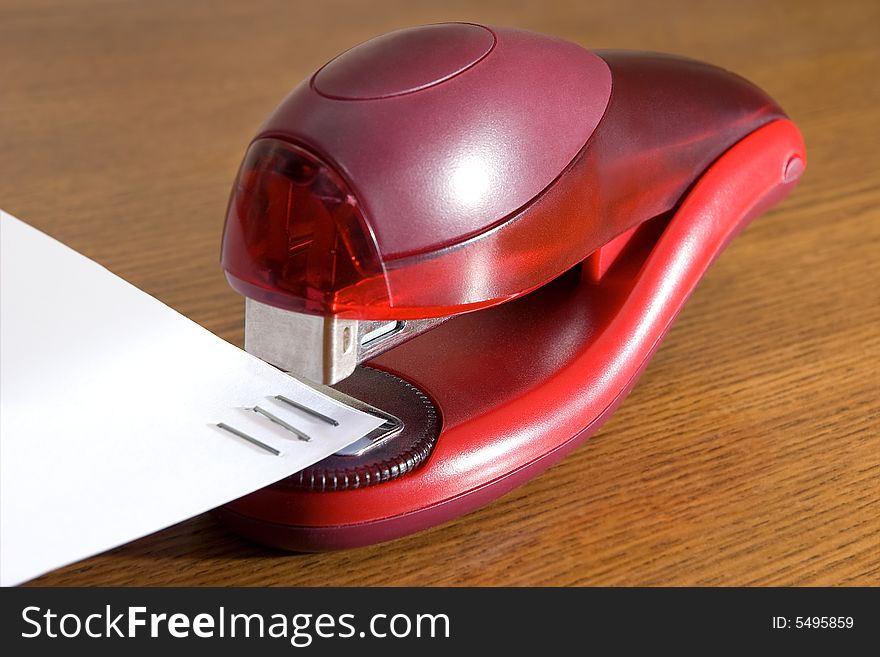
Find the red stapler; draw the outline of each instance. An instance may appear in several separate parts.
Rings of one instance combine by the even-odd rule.
[[[232,529],[263,543],[306,552],[352,547],[400,537],[471,511],[544,471],[588,438],[625,397],[705,270],[740,229],[790,192],[805,168],[805,152],[800,132],[771,98],[746,80],[717,67],[679,57],[639,52],[586,50],[567,41],[513,29],[454,23],[401,30],[370,40],[338,56],[296,87],[267,120],[247,150],[229,202],[221,261],[231,286],[246,297],[246,350],[355,404],[356,399],[388,414],[390,430],[365,439],[292,477],[227,505],[218,514]]]

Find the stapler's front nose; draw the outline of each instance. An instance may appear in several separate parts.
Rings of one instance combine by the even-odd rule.
[[[388,292],[376,247],[357,201],[340,175],[315,155],[293,144],[265,137],[252,143],[241,166],[230,200],[222,249],[222,261],[227,277],[234,288],[250,299],[288,310],[314,315],[337,316],[345,312],[362,313],[387,304]]]
[[[358,321],[338,319],[336,315],[342,310],[363,310],[387,300],[387,291],[375,247],[355,199],[344,180],[316,156],[292,144],[269,138],[256,140],[248,150],[232,192],[221,256],[231,285],[246,296],[246,350],[277,366],[320,383],[333,383],[349,375],[357,363]]]
[[[342,177],[331,167],[304,148],[272,138],[257,139],[248,150],[231,195],[222,249],[222,260],[229,283],[246,297],[245,350],[285,370],[318,383],[333,384],[351,375],[356,365],[439,323],[445,318],[410,320],[390,318],[388,288],[383,263],[357,200]]]

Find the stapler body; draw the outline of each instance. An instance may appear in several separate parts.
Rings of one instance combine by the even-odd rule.
[[[246,349],[284,370],[381,409],[400,420],[400,430],[337,455],[223,508],[219,514],[231,527],[265,544],[306,551],[352,547],[396,538],[473,510],[548,468],[592,435],[632,388],[675,317],[712,261],[746,224],[788,194],[804,171],[805,151],[799,131],[770,97],[746,80],[714,66],[667,55],[618,51],[590,52],[565,41],[517,30],[453,23],[401,30],[361,44],[337,57],[292,91],[261,128],[245,155],[229,204],[221,260],[231,286],[246,297]]]

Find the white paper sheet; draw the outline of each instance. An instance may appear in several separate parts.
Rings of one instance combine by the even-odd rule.
[[[281,479],[333,453],[379,426],[383,421],[335,402],[217,337],[94,262],[0,210],[0,585],[13,585],[174,524]],[[306,443],[245,408],[261,405],[313,436]],[[340,420],[337,428],[272,400],[280,393]],[[223,421],[282,450],[277,457],[215,427]]]

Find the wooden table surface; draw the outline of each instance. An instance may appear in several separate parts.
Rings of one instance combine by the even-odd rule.
[[[208,514],[40,578],[39,585],[602,585],[880,584],[880,208],[880,2],[662,2],[440,2],[325,0],[321,2],[39,2],[0,3],[0,206],[72,246],[231,342],[242,344],[243,300],[229,289],[218,266],[219,241],[229,189],[246,145],[262,119],[292,86],[336,53],[371,36],[412,24],[456,19],[512,25],[565,37],[588,47],[615,47],[674,52],[720,64],[756,82],[774,96],[801,127],[808,149],[808,171],[793,196],[756,222],[729,247],[701,283],[632,394],[594,438],[559,465],[491,505],[455,522],[389,544],[332,554],[290,555],[254,545],[226,532]]]

